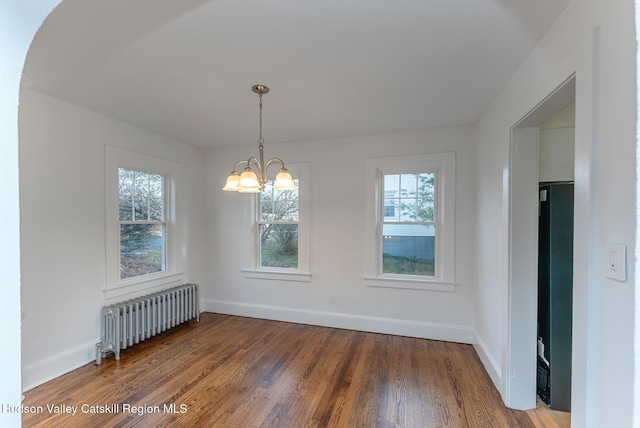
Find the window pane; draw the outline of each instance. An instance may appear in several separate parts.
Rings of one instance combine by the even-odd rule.
[[[133,213],[132,209],[133,205],[131,196],[126,195],[124,196],[121,195],[119,198],[119,221],[129,221],[133,220]]]
[[[414,225],[384,224],[383,229],[382,245],[383,259],[383,274],[390,274],[419,275],[434,276],[435,272],[435,225]]]
[[[419,198],[429,198],[433,199],[434,194],[435,178],[435,173],[422,173],[418,175],[419,185]]]
[[[149,174],[142,172],[138,171],[134,171],[135,175],[134,176],[134,187],[136,195],[143,196],[148,196],[149,192]]]
[[[134,221],[146,221],[149,219],[148,214],[149,214],[148,207],[148,198],[142,196],[136,195],[134,198],[134,206],[135,210],[134,215]]]
[[[298,217],[299,209],[297,200],[285,200],[274,203],[274,216],[273,221],[298,221]]]
[[[298,268],[298,224],[264,224],[260,226],[260,267]]]
[[[418,193],[417,208],[416,212],[418,221],[435,221],[435,181],[436,173],[421,173],[418,178]]]
[[[417,193],[417,174],[402,174],[400,177],[400,192],[403,197],[410,197],[415,198]]]
[[[133,192],[133,183],[134,171],[128,170],[121,168],[118,169],[119,181],[119,193],[122,195],[131,195]]]
[[[289,210],[288,208],[288,204],[286,200],[276,200],[273,204],[273,221],[280,221],[284,220],[284,217],[287,216]]]
[[[418,221],[416,209],[416,203],[415,199],[404,199],[401,203],[401,214],[400,221],[409,222]]]
[[[162,186],[163,178],[161,175],[153,174],[149,174],[149,197],[161,199],[163,196],[163,184]]]
[[[274,200],[273,187],[272,182],[267,182],[264,189],[262,190],[260,198],[260,217],[262,221],[272,221],[273,217],[273,213],[274,207],[273,208]]]
[[[165,252],[165,247],[166,233],[164,224],[127,224],[120,226],[120,267],[121,279],[125,279],[141,275],[163,271],[166,269]]]
[[[163,200],[158,198],[149,198],[149,220],[154,221],[160,221],[164,220],[163,217]]]
[[[399,210],[395,209],[400,205],[397,199],[385,199],[384,206],[384,213],[385,221],[399,221]]]
[[[399,186],[400,181],[399,180],[400,176],[396,174],[390,174],[384,176],[384,195],[387,197],[400,197]]]

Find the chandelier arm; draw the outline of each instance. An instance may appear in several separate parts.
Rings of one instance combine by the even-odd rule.
[[[241,164],[246,163],[248,164],[248,161],[246,160],[241,160],[237,162],[236,162],[235,166],[234,164],[233,172],[237,172],[238,168]]]
[[[252,157],[247,160],[243,161],[240,162],[242,163],[246,163],[247,167],[254,166],[258,169],[258,174],[256,175],[261,175],[263,169],[261,164],[259,160],[255,157]]]
[[[233,170],[234,172],[238,172],[238,167],[242,164],[246,164],[247,166],[248,167],[253,166],[257,167],[259,172],[261,172],[262,168],[257,158],[253,157],[250,158],[246,160],[241,160],[235,163]]]
[[[283,162],[282,159],[275,157],[273,158],[272,158],[267,162],[265,166],[265,170],[267,170],[269,166],[273,164],[274,163],[279,163],[281,166],[281,168],[285,168],[284,160]]]

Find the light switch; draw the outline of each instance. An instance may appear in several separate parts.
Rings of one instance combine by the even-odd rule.
[[[607,277],[613,279],[624,282],[626,281],[626,245],[623,244],[607,243],[605,251],[607,263],[606,269],[605,269]]]

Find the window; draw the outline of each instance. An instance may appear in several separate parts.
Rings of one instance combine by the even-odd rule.
[[[436,211],[436,172],[423,172],[406,174],[383,174],[382,178],[384,199],[384,213],[381,230],[382,274],[414,275],[431,277],[435,277],[436,251],[436,238],[438,225]]]
[[[166,271],[166,254],[167,226],[164,216],[165,209],[164,188],[164,179],[163,175],[127,169],[119,167],[118,172],[119,204],[119,246],[120,250],[119,277],[123,280],[143,275]]]
[[[156,287],[164,287],[178,284],[184,281],[182,269],[183,261],[176,249],[184,245],[184,238],[177,231],[176,219],[180,217],[180,207],[176,205],[174,196],[180,181],[180,167],[179,163],[106,145],[105,151],[106,209],[106,270],[104,291],[107,298],[115,297]]]
[[[252,224],[254,228],[253,251],[247,251],[252,254],[246,261],[251,267],[243,270],[245,277],[249,278],[285,281],[310,282],[311,276],[309,269],[309,227],[310,223],[309,184],[309,166],[305,163],[292,163],[287,165],[287,169],[291,173],[297,188],[296,190],[282,191],[275,190],[272,182],[268,182],[262,192],[256,195]]]
[[[299,250],[298,232],[299,212],[299,197],[298,189],[281,191],[277,190],[273,187],[273,180],[266,184],[265,189],[261,192],[258,206],[259,214],[258,225],[259,267],[298,268]],[[294,183],[299,187],[299,180],[294,178]]]
[[[455,203],[455,153],[441,153],[437,154],[367,159],[368,187],[365,222],[366,228],[365,283],[370,286],[450,291],[454,289],[454,271],[455,253],[454,249]]]

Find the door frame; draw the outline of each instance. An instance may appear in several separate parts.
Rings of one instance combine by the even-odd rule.
[[[504,351],[502,373],[503,398],[508,407],[521,410],[536,408],[537,344],[537,298],[538,248],[538,126],[568,105],[576,99],[576,79],[574,73],[513,126],[510,131],[509,182],[509,263],[507,303],[507,345]],[[579,233],[574,222],[574,237]],[[576,352],[574,347],[572,362],[575,358]],[[576,280],[574,276],[574,290]]]

